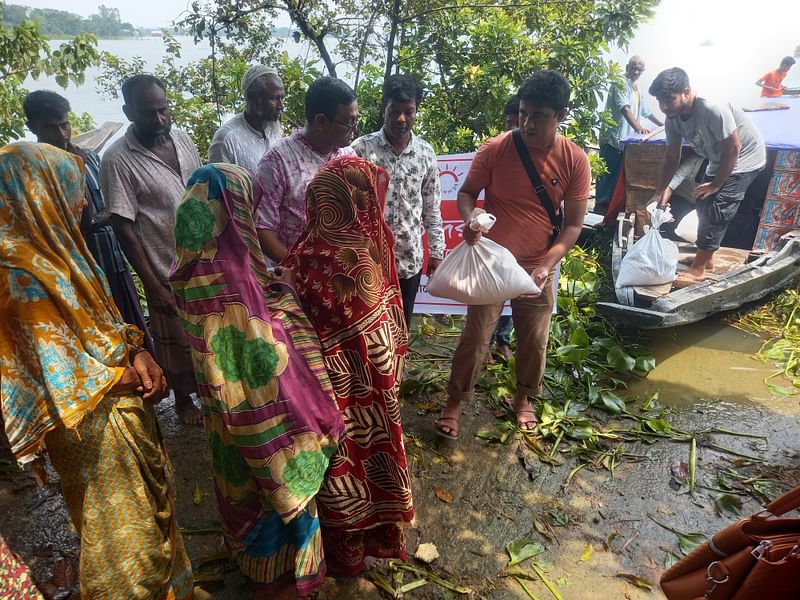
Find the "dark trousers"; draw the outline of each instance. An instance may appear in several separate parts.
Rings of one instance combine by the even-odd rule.
[[[403,305],[404,314],[407,326],[410,331],[414,308],[415,300],[419,287],[422,273],[421,269],[417,274],[409,278],[400,278],[399,282]]]
[[[709,251],[715,251],[719,249],[729,225],[739,208],[748,188],[761,170],[748,172],[731,174],[716,194],[698,200],[697,204],[698,220],[698,236],[696,244],[698,249]],[[706,175],[703,182],[713,181],[713,177]]]

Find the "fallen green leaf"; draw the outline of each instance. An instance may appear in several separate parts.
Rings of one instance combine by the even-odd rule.
[[[202,493],[199,486],[199,484],[196,480],[195,484],[195,488],[193,494],[193,501],[195,505],[197,505],[201,504],[202,500]]]
[[[428,580],[423,578],[424,579],[418,579],[403,585],[396,590],[397,594],[403,594],[428,584]]]
[[[544,573],[543,569],[535,561],[531,563],[531,567],[551,593],[557,600],[564,600],[563,597],[558,590],[547,578]]]
[[[741,517],[743,513],[742,508],[742,500],[737,496],[730,494],[722,494],[715,499],[715,504],[717,511],[720,516],[724,516],[726,513],[736,517]]]
[[[506,548],[510,558],[508,566],[516,565],[543,552],[545,548],[542,544],[534,540],[527,538],[522,538],[508,543]]]

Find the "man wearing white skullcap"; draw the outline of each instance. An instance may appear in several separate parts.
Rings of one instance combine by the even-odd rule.
[[[259,160],[272,144],[282,137],[282,131],[279,119],[283,108],[284,86],[276,70],[262,65],[254,65],[247,70],[242,79],[241,87],[245,102],[245,110],[235,115],[218,129],[213,138],[209,151],[208,163],[221,162],[237,164],[255,173]]]

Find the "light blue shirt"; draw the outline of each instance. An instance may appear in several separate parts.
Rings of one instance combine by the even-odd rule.
[[[607,127],[602,130],[600,136],[600,143],[610,145],[615,148],[619,149],[620,141],[632,135],[635,131],[622,114],[623,108],[628,107],[634,116],[635,120],[641,123],[640,119],[649,117],[652,113],[644,104],[644,96],[640,90],[634,89],[631,81],[625,77],[624,89],[612,84],[606,103],[606,110],[609,110],[616,125]]]

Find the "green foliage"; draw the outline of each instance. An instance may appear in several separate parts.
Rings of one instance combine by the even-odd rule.
[[[75,136],[95,129],[96,125],[92,115],[86,112],[79,115],[71,111],[68,116],[72,131],[72,135]]]
[[[791,396],[797,394],[800,387],[800,289],[787,289],[765,304],[753,310],[748,310],[732,317],[729,322],[736,327],[757,335],[767,338],[756,356],[761,360],[773,363],[777,370],[763,380],[772,394],[782,396]],[[774,378],[780,378],[792,387],[770,383]]]
[[[552,68],[565,74],[573,89],[571,109],[563,128],[566,135],[584,147],[596,143],[599,124],[611,118],[600,109],[601,98],[610,83],[622,77],[621,68],[601,56],[614,43],[625,47],[638,24],[651,16],[658,0],[605,0],[598,2],[583,0],[516,4],[508,2],[477,4],[464,0],[408,0],[404,2],[377,3],[360,0],[305,1],[279,0],[266,8],[260,0],[218,0],[209,7],[196,3],[183,24],[199,38],[219,39],[223,33],[240,43],[269,30],[279,11],[286,12],[293,23],[296,39],[308,39],[329,74],[343,73],[356,81],[363,132],[375,130],[380,124],[380,90],[385,74],[399,72],[415,75],[429,92],[418,113],[417,130],[440,153],[469,152],[503,129],[502,107],[524,78],[539,69]],[[334,48],[340,60],[333,58],[327,44]],[[592,166],[604,168],[597,158]]]
[[[71,41],[63,43],[54,51],[41,33],[37,24],[31,21],[25,21],[12,27],[0,26],[0,146],[24,135],[24,115],[21,109],[22,102],[28,90],[22,85],[29,74],[36,80],[43,75],[54,76],[58,85],[65,87],[70,82],[80,85],[84,82],[84,74],[87,68],[97,63],[99,56],[96,37],[90,34],[77,36]]]
[[[594,310],[603,276],[596,254],[575,247],[562,262],[558,301],[559,312],[552,317],[545,385],[555,397],[568,398],[579,406],[596,406],[614,414],[625,412],[625,404],[616,392],[626,386],[620,377],[630,373],[646,373],[655,367],[655,359],[639,347],[623,339],[613,325]]]
[[[138,29],[129,23],[121,21],[119,10],[102,5],[98,6],[98,12],[84,19],[80,15],[63,10],[30,8],[26,6],[10,4],[3,9],[3,20],[6,25],[13,26],[29,20],[38,24],[42,35],[52,38],[56,38],[64,36],[73,36],[88,33],[103,37],[113,37],[132,36],[140,33]]]

